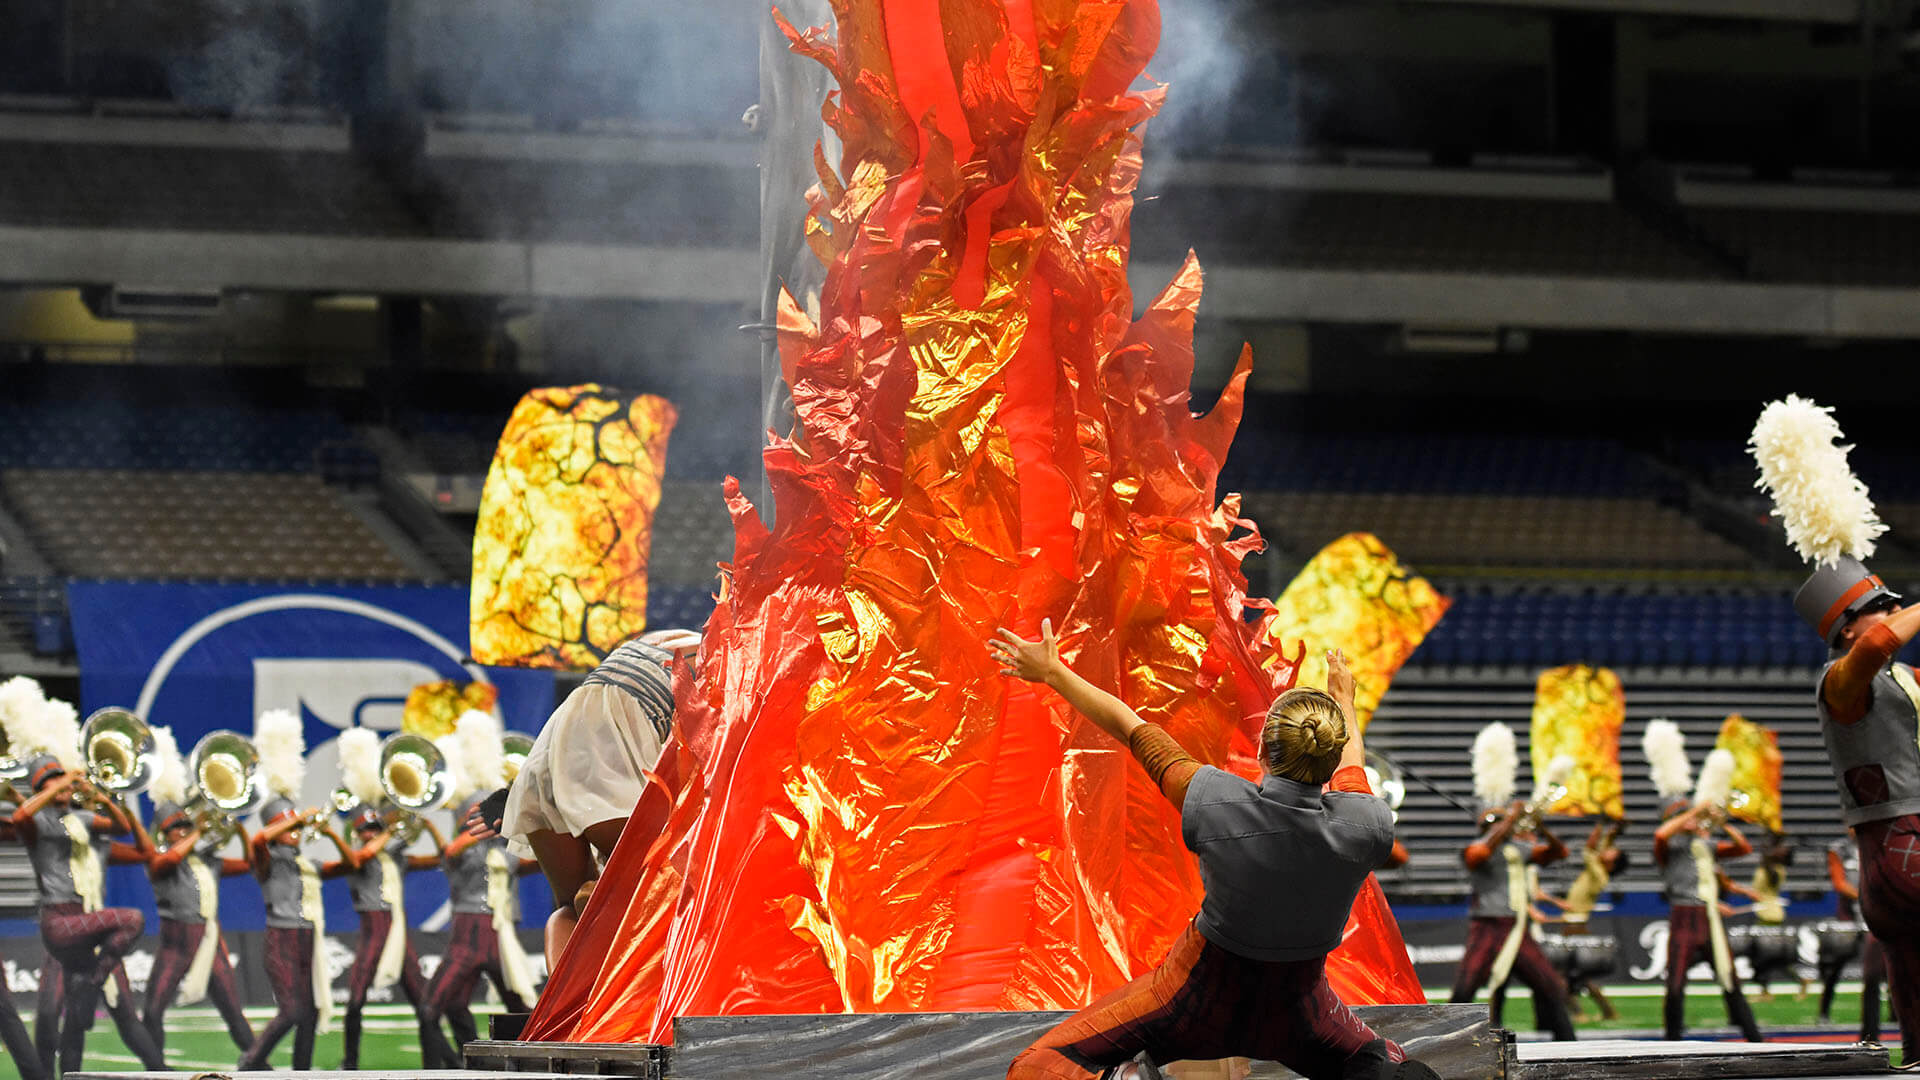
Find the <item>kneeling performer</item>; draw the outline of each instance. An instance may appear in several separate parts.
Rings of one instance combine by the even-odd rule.
[[[1384,860],[1393,842],[1392,813],[1367,785],[1361,739],[1351,722],[1353,678],[1341,653],[1329,652],[1331,694],[1309,689],[1292,689],[1272,703],[1262,736],[1261,755],[1268,773],[1258,785],[1194,760],[1160,726],[1145,722],[1116,697],[1081,679],[1060,660],[1050,623],[1043,623],[1039,641],[1025,641],[1006,629],[990,644],[1006,674],[1048,685],[1102,730],[1125,743],[1181,814],[1183,836],[1198,858],[1205,892],[1200,912],[1160,966],[1075,1014],[1014,1059],[1009,1080],[1120,1078],[1158,1075],[1154,1062],[1246,1056],[1283,1063],[1311,1080],[1434,1079],[1437,1074],[1376,1034],[1339,999],[1324,976],[1325,958],[1340,942],[1353,901],[1372,870]],[[1273,903],[1281,895],[1290,898],[1288,918],[1275,919]]]

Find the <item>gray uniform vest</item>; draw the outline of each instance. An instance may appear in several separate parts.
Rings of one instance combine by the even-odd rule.
[[[1695,834],[1684,832],[1674,836],[1666,845],[1667,857],[1662,869],[1669,904],[1675,906],[1703,906],[1705,902],[1700,890],[1700,867],[1694,853]],[[1708,839],[1709,852],[1716,846],[1714,841]]]
[[[350,874],[349,885],[354,909],[359,912],[386,912],[392,909],[383,893],[385,874],[383,865],[394,865],[397,881],[403,879],[404,868],[399,866],[393,855],[384,850]]]
[[[1520,871],[1523,873],[1533,851],[1527,846],[1510,840],[1492,849],[1488,860],[1469,870],[1471,893],[1470,916],[1500,918],[1513,917],[1519,914],[1512,905],[1510,876],[1512,864],[1507,853],[1510,849],[1518,854]],[[1523,882],[1523,896],[1527,892]]]
[[[29,850],[30,862],[35,872],[41,906],[81,903],[72,875],[71,860],[73,845],[65,824],[66,817],[75,816],[90,826],[93,815],[47,807],[34,816],[35,839]],[[104,869],[105,851],[111,841],[95,833],[90,844]]]
[[[488,914],[492,912],[488,904],[488,853],[497,848],[504,848],[504,840],[496,837],[474,843],[463,851],[444,861],[449,884],[452,911],[456,913],[475,914]]]
[[[670,738],[675,706],[672,690],[672,677],[666,666],[672,659],[672,653],[640,642],[636,639],[621,644],[600,663],[583,681],[582,685],[609,685],[624,691],[637,702],[663,743]]]
[[[1892,673],[1892,665],[1876,674],[1871,684],[1871,698],[1865,715],[1851,726],[1833,722],[1823,696],[1818,690],[1833,665],[1831,661],[1823,669],[1815,691],[1825,744],[1838,786],[1844,824],[1851,826],[1920,812],[1920,720],[1913,700]]]
[[[1385,858],[1394,840],[1392,816],[1384,801],[1368,793],[1323,792],[1318,787],[1268,775],[1259,786],[1211,766],[1202,766],[1191,781],[1182,810],[1182,839],[1197,856],[1205,893],[1196,926],[1209,942],[1244,958],[1271,962],[1322,958],[1340,943],[1355,896],[1373,869]]]
[[[197,862],[211,871],[213,880],[217,881],[220,877],[221,865],[220,858],[196,850],[191,852],[169,873],[154,878],[152,882],[158,915],[163,919],[186,924],[199,924],[203,922],[198,878],[189,864]]]
[[[313,924],[306,916],[302,905],[304,888],[301,868],[303,864],[317,873],[317,866],[300,855],[297,847],[276,843],[269,846],[269,871],[262,888],[267,912],[266,925],[271,928],[294,929],[310,928]]]

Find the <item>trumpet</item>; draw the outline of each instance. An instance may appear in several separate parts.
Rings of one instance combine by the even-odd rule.
[[[518,732],[509,732],[502,736],[503,755],[505,766],[504,774],[506,785],[511,786],[519,774],[534,745],[534,737]]]
[[[1538,830],[1547,811],[1569,794],[1568,781],[1575,767],[1574,759],[1565,755],[1558,755],[1551,760],[1530,798],[1523,806],[1513,830],[1518,833],[1530,833]]]
[[[210,846],[220,846],[237,831],[239,820],[256,811],[265,803],[267,794],[261,781],[258,751],[249,738],[231,730],[217,730],[202,737],[190,753],[188,769],[193,793],[188,808],[196,826]]]
[[[85,755],[87,780],[106,798],[136,794],[150,786],[158,771],[157,744],[150,728],[129,710],[118,707],[106,707],[93,712],[82,727],[81,742]]]
[[[388,737],[380,747],[380,783],[387,798],[401,813],[402,819],[394,829],[395,841],[403,848],[417,837],[423,826],[425,812],[442,808],[448,802],[452,792],[452,775],[444,755],[432,741],[420,735],[402,732]]]

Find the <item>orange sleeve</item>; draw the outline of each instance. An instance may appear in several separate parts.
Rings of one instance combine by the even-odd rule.
[[[1491,857],[1492,849],[1488,844],[1476,841],[1467,846],[1463,852],[1463,862],[1471,869],[1476,869],[1487,861]]]
[[[1184,750],[1173,737],[1157,724],[1144,722],[1130,732],[1127,745],[1149,777],[1163,792],[1176,808],[1183,808],[1185,795],[1193,777],[1198,771],[1199,763]]]
[[[1833,722],[1844,724],[1855,724],[1864,716],[1871,702],[1871,684],[1874,677],[1890,663],[1901,647],[1899,639],[1887,625],[1883,623],[1871,628],[1857,638],[1847,653],[1829,668],[1822,687],[1822,694]]]
[[[1337,770],[1328,783],[1327,790],[1345,792],[1374,794],[1362,767],[1348,765]]]

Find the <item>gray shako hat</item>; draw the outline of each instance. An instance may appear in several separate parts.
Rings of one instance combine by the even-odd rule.
[[[260,821],[263,827],[270,825],[284,816],[298,812],[298,808],[292,800],[277,796],[263,805],[259,813]]]
[[[1841,556],[1834,566],[1817,568],[1796,593],[1794,599],[1795,612],[1820,636],[1830,649],[1834,646],[1840,633],[1852,619],[1870,608],[1888,603],[1898,603],[1902,597],[1891,590],[1860,561],[1850,556]]]
[[[186,819],[184,808],[178,804],[164,800],[157,803],[154,808],[152,828],[156,831],[164,830],[175,824],[191,824],[190,820],[182,820],[176,823],[175,819]]]

